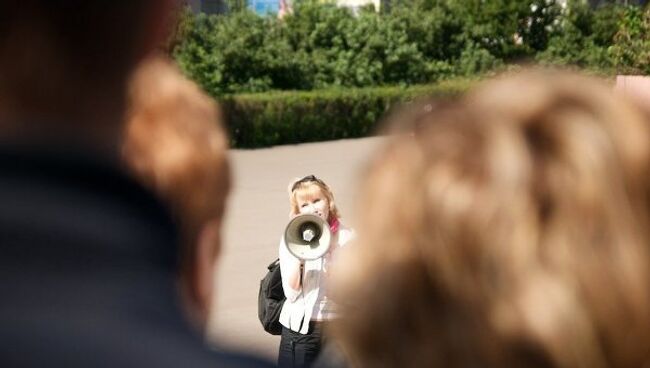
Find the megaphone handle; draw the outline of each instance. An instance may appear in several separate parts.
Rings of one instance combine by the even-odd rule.
[[[304,261],[301,260],[300,269],[300,284],[302,287],[303,283],[304,266]]]

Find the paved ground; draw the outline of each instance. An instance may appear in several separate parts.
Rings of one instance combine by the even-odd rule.
[[[267,334],[262,328],[257,318],[257,296],[260,279],[264,276],[267,265],[277,257],[279,240],[289,217],[287,186],[293,178],[313,174],[322,179],[333,189],[337,204],[343,215],[343,222],[352,226],[354,200],[363,166],[374,150],[381,142],[381,137],[276,147],[256,150],[232,150],[234,178],[234,189],[230,198],[227,218],[225,222],[224,247],[217,275],[217,291],[214,317],[210,322],[208,337],[224,345],[246,350],[276,360],[279,337]]]

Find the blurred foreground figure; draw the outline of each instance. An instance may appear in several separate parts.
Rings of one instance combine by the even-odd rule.
[[[141,0],[106,2],[79,0],[26,0],[0,2],[0,305],[0,366],[8,367],[201,367],[254,365],[248,359],[209,351],[204,348],[201,335],[189,325],[183,313],[177,288],[180,261],[175,224],[156,199],[117,168],[128,77],[135,65],[165,38],[171,0]]]
[[[161,57],[150,59],[143,63],[134,76],[130,90],[131,107],[128,114],[124,142],[124,157],[129,167],[135,175],[169,204],[181,228],[181,269],[179,286],[188,315],[199,329],[205,328],[211,304],[214,285],[215,268],[220,249],[220,237],[221,223],[230,186],[230,172],[227,154],[228,144],[216,103],[201,91],[196,84],[186,78],[167,60]]]
[[[342,290],[337,300],[350,300],[334,329],[354,367],[641,367],[650,363],[650,266],[648,233],[648,199],[650,159],[649,126],[637,113],[597,81],[570,74],[537,71],[501,78],[487,83],[457,103],[437,106],[433,103],[397,117],[397,125],[408,126],[411,134],[402,134],[389,143],[373,161],[364,180],[358,243],[349,258],[342,258],[336,290]]]
[[[632,102],[636,104],[647,113],[650,114],[650,76],[636,76],[618,75],[616,79],[615,90],[619,93],[629,98]]]

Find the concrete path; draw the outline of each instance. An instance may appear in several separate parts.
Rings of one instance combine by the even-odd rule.
[[[208,329],[209,338],[223,345],[249,351],[275,361],[280,337],[270,335],[263,330],[257,318],[257,297],[260,279],[265,275],[266,266],[277,257],[279,240],[289,218],[289,207],[287,189],[289,182],[294,178],[312,174],[324,180],[332,189],[346,225],[353,226],[354,199],[358,189],[358,182],[365,163],[372,153],[382,142],[382,138],[359,139],[276,147],[256,150],[233,150],[231,155],[234,175],[234,184],[225,221],[224,246],[217,274],[217,289],[214,314]]]

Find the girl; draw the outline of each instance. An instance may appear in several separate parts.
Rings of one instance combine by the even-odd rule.
[[[322,180],[310,175],[294,181],[289,185],[290,216],[294,217],[300,214],[313,214],[319,216],[329,224],[332,235],[328,252],[319,259],[306,261],[298,259],[290,253],[286,246],[284,238],[280,241],[279,253],[282,282],[286,299],[280,317],[280,322],[283,326],[280,344],[278,366],[283,367],[309,367],[319,354],[323,341],[322,331],[324,323],[336,317],[336,307],[333,301],[328,298],[328,283],[332,263],[340,247],[344,246],[353,236],[352,230],[345,227],[339,221],[340,216],[331,190]]]

